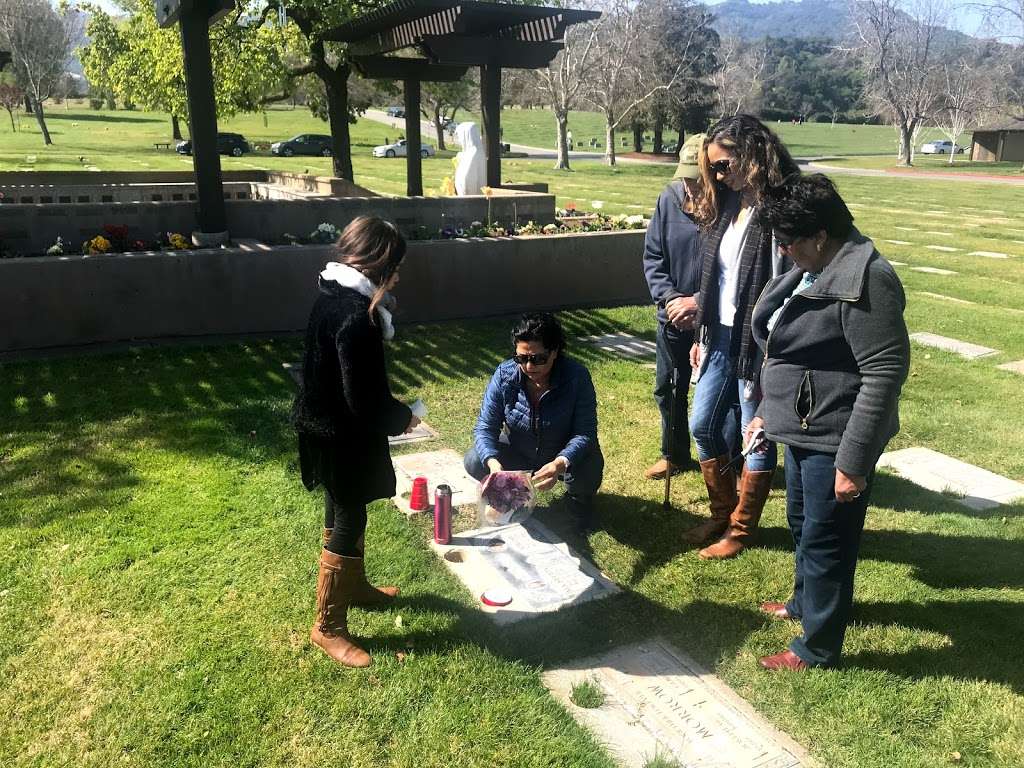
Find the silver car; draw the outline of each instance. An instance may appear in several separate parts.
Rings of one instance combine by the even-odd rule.
[[[372,149],[372,157],[383,157],[388,158],[403,157],[407,155],[407,143],[405,139],[401,139],[396,142],[391,144],[377,146]],[[434,155],[436,151],[434,147],[427,144],[422,144],[420,150],[421,157],[425,158]]]

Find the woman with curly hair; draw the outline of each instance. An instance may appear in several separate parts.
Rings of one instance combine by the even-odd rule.
[[[708,133],[699,159],[704,193],[698,204],[697,215],[705,229],[699,292],[699,310],[695,320],[698,336],[691,350],[691,365],[700,371],[693,402],[690,424],[710,500],[711,518],[685,534],[686,540],[699,545],[717,538],[717,542],[699,551],[704,560],[736,557],[751,540],[771,487],[778,456],[773,444],[761,453],[748,454],[737,489],[732,446],[727,442],[735,406],[739,407],[743,435],[760,402],[757,378],[762,356],[751,334],[751,317],[756,300],[769,280],[787,270],[792,264],[777,252],[770,229],[762,228],[757,215],[769,191],[800,172],[781,140],[755,117],[743,114],[722,119]]]

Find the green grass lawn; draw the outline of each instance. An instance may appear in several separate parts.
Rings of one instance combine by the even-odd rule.
[[[313,766],[612,766],[609,756],[543,691],[538,674],[543,668],[659,632],[713,669],[769,719],[832,768],[1020,767],[1024,754],[1024,504],[971,513],[953,500],[885,474],[878,481],[863,541],[855,613],[841,670],[770,676],[757,668],[757,656],[784,648],[796,626],[766,620],[755,611],[758,600],[787,596],[793,559],[780,490],[769,501],[758,546],[733,562],[705,563],[681,543],[681,533],[704,514],[707,493],[693,472],[674,482],[675,510],[660,509],[661,485],[637,479],[658,450],[658,426],[649,368],[572,345],[595,377],[607,474],[599,501],[602,526],[585,541],[573,536],[555,500],[541,515],[625,589],[621,596],[499,631],[475,610],[473,601],[428,550],[426,521],[410,522],[387,501],[373,505],[369,535],[372,577],[403,586],[403,598],[388,611],[353,611],[353,626],[377,660],[367,671],[341,671],[308,644],[321,516],[320,498],[301,489],[287,414],[293,387],[279,365],[301,355],[297,340],[211,345],[199,344],[0,364],[0,711],[0,764],[7,766]],[[994,366],[1024,356],[1024,190],[962,183],[844,177],[837,179],[862,228],[898,266],[907,290],[909,326],[998,348],[999,355],[971,362],[917,345],[901,408],[903,428],[891,447],[926,446],[1019,480],[1024,479],[1024,437],[1020,430],[1021,378]],[[507,320],[404,326],[389,351],[394,390],[404,399],[424,398],[444,446],[466,449],[482,388],[505,349]],[[654,314],[646,306],[562,313],[571,337],[620,329],[653,338]],[[627,183],[634,200],[650,202],[664,180],[637,166],[605,177],[588,168],[568,176],[605,198]],[[923,275],[910,266],[935,266],[957,271],[954,276]],[[966,255],[973,250],[1006,252],[1005,260]],[[924,249],[935,242],[962,249],[952,254]]]
[[[918,173],[937,172],[969,173],[1013,176],[1022,174],[1022,164],[1018,162],[984,162],[972,161],[964,154],[955,156],[953,164],[949,164],[949,155],[923,155],[919,153],[915,155],[913,171]],[[897,165],[896,158],[891,155],[873,156],[851,156],[826,159],[823,164],[843,167],[885,170],[908,170]]]

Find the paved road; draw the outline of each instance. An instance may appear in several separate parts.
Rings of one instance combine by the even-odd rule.
[[[1016,185],[1024,184],[1024,177],[1001,176],[969,173],[957,173],[864,169],[829,165],[819,157],[795,158],[799,164],[808,171],[826,173],[830,175],[846,175],[868,177],[899,178],[911,178],[919,180],[950,181]],[[557,160],[555,150],[510,143],[510,151],[525,154],[529,160]],[[389,117],[381,110],[367,110],[364,116],[400,131],[404,130],[404,119]],[[570,151],[569,160],[601,160],[604,156],[602,152]],[[664,161],[617,157],[617,162],[629,164],[670,165]],[[432,121],[421,120],[421,130],[427,138],[437,141]],[[449,145],[454,143],[452,139],[446,138]]]

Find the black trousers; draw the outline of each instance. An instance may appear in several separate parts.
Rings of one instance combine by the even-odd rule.
[[[658,324],[654,397],[661,415],[661,455],[677,465],[686,464],[691,458],[687,398],[692,372],[689,362],[689,352],[694,340],[694,331],[679,331],[670,323]],[[674,405],[674,414],[670,414],[673,407],[672,388],[672,371],[676,371],[676,383]]]
[[[365,505],[359,504],[339,504],[332,497],[330,493],[325,488],[324,519],[324,527],[333,530],[325,548],[335,554],[350,557],[362,557],[363,553],[357,543],[364,535],[367,523],[367,511]]]

